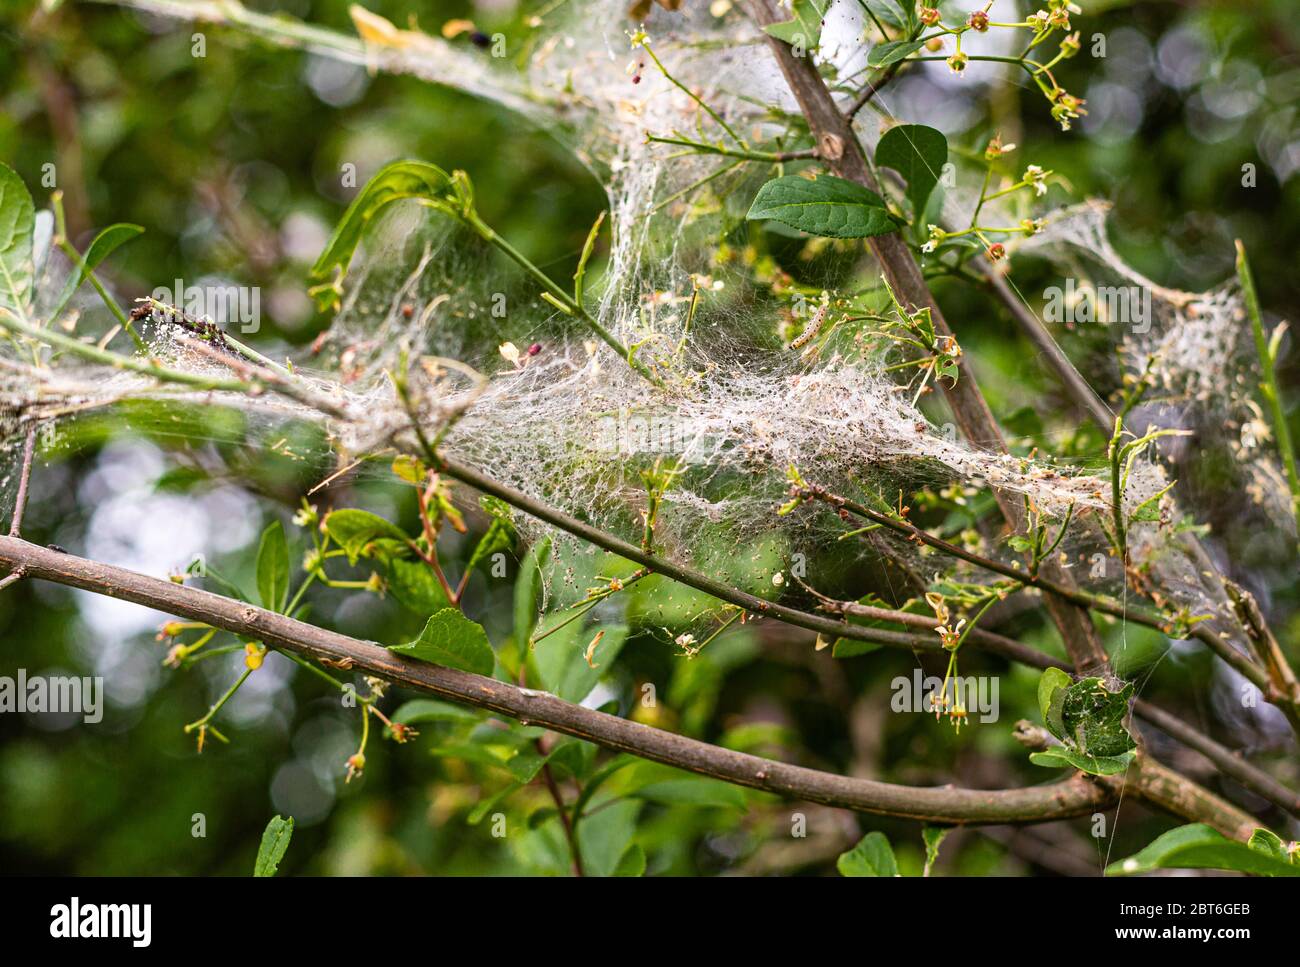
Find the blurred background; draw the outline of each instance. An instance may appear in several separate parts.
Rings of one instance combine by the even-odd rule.
[[[341,164],[356,163],[359,183],[389,159],[415,156],[472,173],[483,217],[557,279],[571,275],[589,226],[606,203],[595,180],[559,146],[502,109],[457,92],[273,47],[229,30],[207,28],[206,57],[191,56],[192,26],[96,3],[4,1],[0,23],[0,158],[18,170],[42,206],[42,166],[56,162],[72,240],[82,249],[99,227],[126,220],[146,229],[104,272],[126,300],[173,281],[261,287],[264,339],[307,345],[328,325],[306,294],[306,274],[351,194],[338,184]],[[0,715],[0,870],[7,873],[247,874],[268,817],[292,813],[299,826],[281,870],[287,874],[563,873],[567,864],[545,827],[526,828],[546,794],[530,786],[501,807],[525,829],[500,839],[470,818],[475,806],[508,784],[499,771],[432,752],[437,726],[407,747],[371,742],[365,776],[345,785],[342,764],[355,747],[357,723],[319,683],[274,655],[222,714],[232,744],[197,753],[181,725],[200,716],[228,682],[231,666],[218,659],[181,674],[161,666],[168,646],[154,638],[167,616],[45,584],[24,581],[0,594],[0,673],[104,675],[108,695],[104,722],[92,729],[52,716]],[[1009,85],[993,104],[999,129],[1068,181],[1075,194],[1114,201],[1113,243],[1138,270],[1167,286],[1203,291],[1232,275],[1234,237],[1250,250],[1262,301],[1274,316],[1293,319],[1300,302],[1300,19],[1292,2],[1115,2],[1083,3],[1084,53],[1061,68],[1061,83],[1088,100],[1089,116],[1063,138],[1034,92]],[[742,628],[688,662],[634,622],[609,693],[616,699],[654,681],[662,700],[648,720],[710,740],[846,773],[917,784],[1014,785],[1043,780],[1007,735],[1016,717],[1035,717],[1035,674],[978,655],[967,670],[1001,674],[1002,725],[954,732],[924,716],[888,716],[886,682],[916,667],[910,654],[878,653],[871,662],[836,662],[792,629]],[[91,419],[38,462],[24,536],[154,574],[182,570],[197,552],[249,587],[258,533],[273,515],[286,521],[319,469],[241,441],[236,427],[200,426],[205,448]],[[806,806],[808,837],[789,837],[792,807],[751,795],[695,805],[645,799],[604,811],[611,838],[634,836],[657,874],[822,873],[868,829],[886,831],[910,873],[924,858],[917,826]],[[950,836],[938,867],[943,873],[1097,874],[1105,849],[1081,821],[1022,831],[999,828]],[[1000,417],[1059,391],[992,302],[965,290],[940,291],[963,321],[963,345],[1002,377],[985,382]],[[401,25],[413,15],[430,34],[455,19],[523,44],[542,2],[373,0],[368,8]],[[311,619],[382,641],[410,637],[414,617],[390,601],[314,594]],[[1174,700],[1193,719],[1212,704],[1203,657],[1167,662],[1148,696]],[[476,577],[470,598],[491,633],[508,634],[512,585]],[[1244,569],[1291,569],[1280,595],[1293,611],[1295,561],[1243,535],[1232,551]],[[346,0],[247,4],[352,32]],[[1115,830],[1114,858],[1141,848],[1169,821],[1126,807]],[[357,484],[350,499],[415,523],[409,492],[378,480]],[[948,138],[982,146],[987,116],[946,112]],[[662,623],[664,589],[645,581],[631,605]],[[1164,648],[1130,626],[1127,652],[1138,662]],[[1300,398],[1296,356],[1283,349],[1281,379],[1290,399]],[[1206,721],[1224,742],[1249,746],[1270,740]],[[1037,621],[1008,628],[1043,647],[1056,647]],[[1191,760],[1197,777],[1254,806]],[[1088,57],[1090,36],[1105,34],[1107,57]],[[468,557],[472,535],[452,550]]]

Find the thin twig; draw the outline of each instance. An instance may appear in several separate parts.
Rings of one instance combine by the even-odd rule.
[[[35,427],[29,427],[24,443],[18,486],[13,514],[8,536],[15,537],[20,536],[22,522],[28,498],[28,492],[33,462],[35,439]]]
[[[850,106],[844,111],[846,119],[851,121],[876,95],[879,91],[891,81],[905,62],[901,60],[890,65],[874,80],[868,83],[857,96]]]
[[[542,765],[541,772],[545,784],[557,810],[571,852],[572,864],[575,876],[581,877],[585,876],[584,868],[580,849],[573,823],[567,809],[562,795],[549,764]]]

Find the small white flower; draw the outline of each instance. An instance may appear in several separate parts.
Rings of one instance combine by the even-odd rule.
[[[517,347],[511,342],[506,342],[500,345],[499,350],[500,355],[517,368],[520,364],[520,353]]]
[[[1026,169],[1023,176],[1023,180],[1027,183],[1032,186],[1037,196],[1045,195],[1048,187],[1046,183],[1046,178],[1049,173],[1037,165],[1029,165]]]

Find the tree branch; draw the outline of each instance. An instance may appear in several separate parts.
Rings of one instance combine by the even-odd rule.
[[[1244,842],[1263,824],[1247,813],[1177,772],[1151,758],[1144,750],[1139,749],[1126,773],[1096,779],[1119,797],[1126,788],[1131,795],[1176,815],[1197,822],[1206,823],[1227,836]],[[1016,724],[1014,736],[1023,745],[1032,750],[1042,750],[1061,744],[1045,729],[1022,720]]]
[[[31,426],[27,431],[22,454],[18,486],[11,523],[9,530],[9,536],[15,537],[20,535],[22,522],[27,502],[34,453],[35,433],[35,427]]]
[[[906,61],[899,60],[888,66],[875,80],[868,82],[845,111],[845,117],[851,121],[876,95],[880,90],[890,82]]]
[[[522,688],[482,676],[406,658],[372,642],[361,641],[219,595],[41,547],[16,538],[0,537],[0,566],[24,569],[28,577],[46,580],[161,610],[307,657],[350,661],[355,670],[451,701],[483,709],[676,768],[790,798],[871,813],[945,824],[992,824],[1040,822],[1089,814],[1116,802],[1116,791],[1079,774],[1059,783],[1020,789],[998,790],[911,787],[835,775],[729,750],[569,703],[547,693]]]
[[[1227,775],[1239,782],[1243,787],[1273,803],[1294,817],[1300,818],[1300,795],[1244,759],[1240,755],[1216,742],[1179,718],[1145,700],[1139,699],[1134,703],[1134,713],[1185,746],[1200,753]]]

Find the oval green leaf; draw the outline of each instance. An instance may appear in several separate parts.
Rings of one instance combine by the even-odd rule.
[[[898,224],[879,195],[855,183],[828,174],[812,180],[798,176],[786,176],[769,181],[761,187],[747,216],[750,220],[771,219],[813,235],[837,238],[864,238],[896,231]]]
[[[891,127],[881,138],[876,150],[875,160],[877,165],[893,168],[907,183],[906,195],[912,207],[914,222],[921,222],[924,216],[926,205],[948,159],[948,145],[945,135],[933,128],[916,123]]]
[[[34,271],[33,246],[35,211],[31,196],[22,180],[12,168],[0,162],[0,309],[8,309],[21,319],[26,319],[30,305]]]

